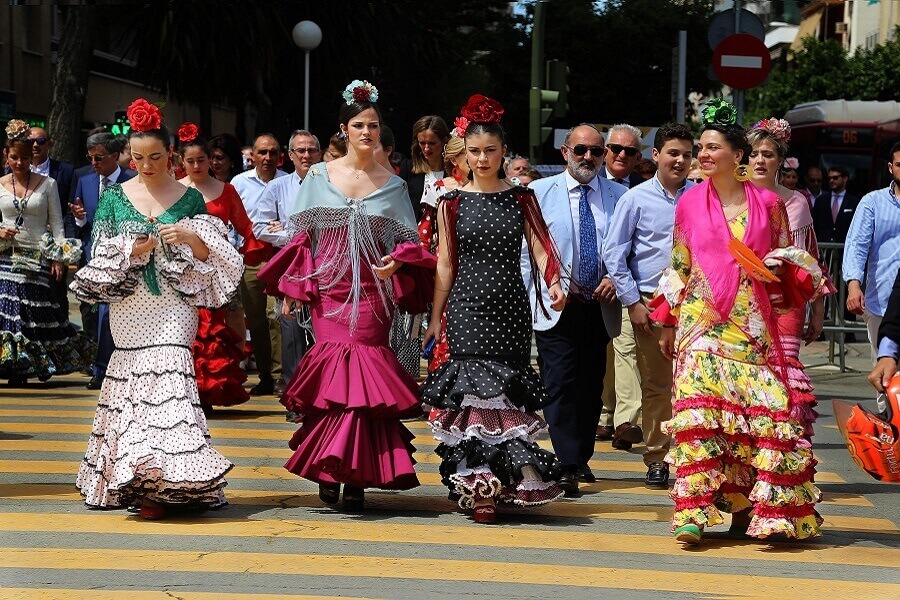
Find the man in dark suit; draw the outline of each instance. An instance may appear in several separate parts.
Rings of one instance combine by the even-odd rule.
[[[596,395],[602,390],[606,361],[606,348],[609,340],[620,333],[622,308],[602,258],[603,241],[617,201],[626,188],[598,175],[603,146],[602,136],[592,125],[582,124],[568,131],[561,151],[568,168],[559,175],[531,182],[551,235],[557,246],[564,273],[571,273],[572,281],[565,277],[561,282],[569,300],[562,312],[550,311],[546,318],[538,306],[539,296],[544,307],[550,305],[548,289],[541,281],[536,288],[531,272],[531,261],[525,247],[521,262],[524,280],[535,317],[533,321],[542,379],[553,401],[543,408],[553,448],[564,468],[558,483],[568,496],[578,496],[579,481],[592,482],[597,481],[588,464],[594,453],[594,438],[602,407]],[[572,282],[577,282],[575,289],[570,288]]]
[[[830,190],[822,193],[816,200],[813,207],[813,214],[814,228],[818,242],[845,242],[852,219],[860,199],[847,192],[846,188],[849,177],[849,170],[843,165],[834,165],[828,169],[828,183]]]
[[[884,392],[889,384],[891,379],[898,370],[898,360],[900,360],[900,271],[898,271],[883,319],[878,332],[878,360],[868,379],[879,392]]]
[[[86,145],[94,171],[78,180],[74,200],[69,206],[71,218],[77,237],[81,239],[83,244],[83,262],[89,261],[91,252],[90,241],[94,217],[103,191],[112,184],[125,182],[138,174],[130,169],[122,170],[118,164],[119,146],[112,134],[105,132],[89,135]],[[96,332],[98,349],[88,389],[99,389],[105,376],[107,366],[114,347],[109,325],[108,304],[99,304],[95,314],[91,304],[81,303],[81,311],[84,330],[89,333]]]

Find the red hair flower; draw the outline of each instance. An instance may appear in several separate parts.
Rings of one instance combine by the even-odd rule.
[[[500,103],[495,100],[480,94],[476,94],[471,96],[461,111],[461,115],[470,122],[483,123],[498,123],[504,113],[504,109]]]
[[[467,129],[470,121],[466,118],[461,116],[454,119],[454,128],[452,133],[458,137],[464,137],[466,129]]]
[[[127,108],[126,115],[133,130],[141,132],[158,129],[162,126],[162,116],[159,108],[155,105],[142,98],[138,98]]]
[[[196,124],[190,122],[186,122],[178,129],[177,134],[179,141],[183,143],[188,143],[194,141],[199,136],[200,130]]]

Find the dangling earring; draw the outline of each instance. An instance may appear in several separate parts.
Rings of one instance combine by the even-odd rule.
[[[136,164],[133,159],[131,159],[129,164],[131,169],[133,170],[137,170],[136,168]]]
[[[171,158],[169,158],[167,162],[167,170],[172,170],[173,162]]]
[[[506,179],[506,173],[502,165],[501,165],[497,173],[498,179],[502,180]]]
[[[469,172],[467,176],[467,179],[471,181],[475,180],[474,179],[474,171],[469,164]]]
[[[733,171],[733,175],[736,180],[740,182],[745,182],[752,178],[751,177],[748,166],[743,164],[738,164]]]
[[[458,166],[454,165],[451,171],[451,176],[454,180],[459,181],[461,180],[461,174],[460,170]]]

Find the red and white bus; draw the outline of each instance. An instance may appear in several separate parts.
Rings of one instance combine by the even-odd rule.
[[[890,180],[886,167],[891,146],[900,139],[900,103],[893,101],[882,102],[869,101],[826,100],[799,104],[787,112],[785,118],[792,126],[789,155],[799,158],[801,182],[808,167],[814,165],[822,167],[825,176],[829,167],[836,165],[846,166],[851,173],[847,189],[859,197],[874,189],[887,186]]]

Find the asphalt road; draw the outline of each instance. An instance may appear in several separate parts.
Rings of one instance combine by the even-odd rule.
[[[900,598],[900,517],[896,487],[871,480],[852,463],[834,423],[830,398],[875,402],[863,375],[815,366],[823,361],[821,343],[805,355],[821,399],[815,446],[820,462],[817,482],[826,496],[819,509],[826,519],[823,537],[807,542],[731,540],[725,537],[726,526],[710,530],[699,548],[684,550],[669,537],[671,502],[664,492],[644,489],[640,446],[626,453],[599,442],[592,467],[601,480],[584,488],[584,496],[521,512],[501,514],[496,526],[479,525],[448,501],[439,480],[433,440],[424,421],[412,422],[422,487],[405,493],[367,493],[367,511],[351,515],[321,505],[313,485],[283,470],[293,425],[285,422],[281,407],[272,396],[216,413],[211,422],[213,445],[237,465],[228,478],[229,506],[216,511],[178,515],[164,521],[146,522],[123,511],[88,511],[72,484],[86,443],[97,394],[84,389],[85,377],[69,376],[23,390],[0,388],[0,598],[128,598],[241,599],[358,597],[403,599],[477,597],[504,598],[743,598]],[[865,368],[864,346],[859,345],[849,364]]]

